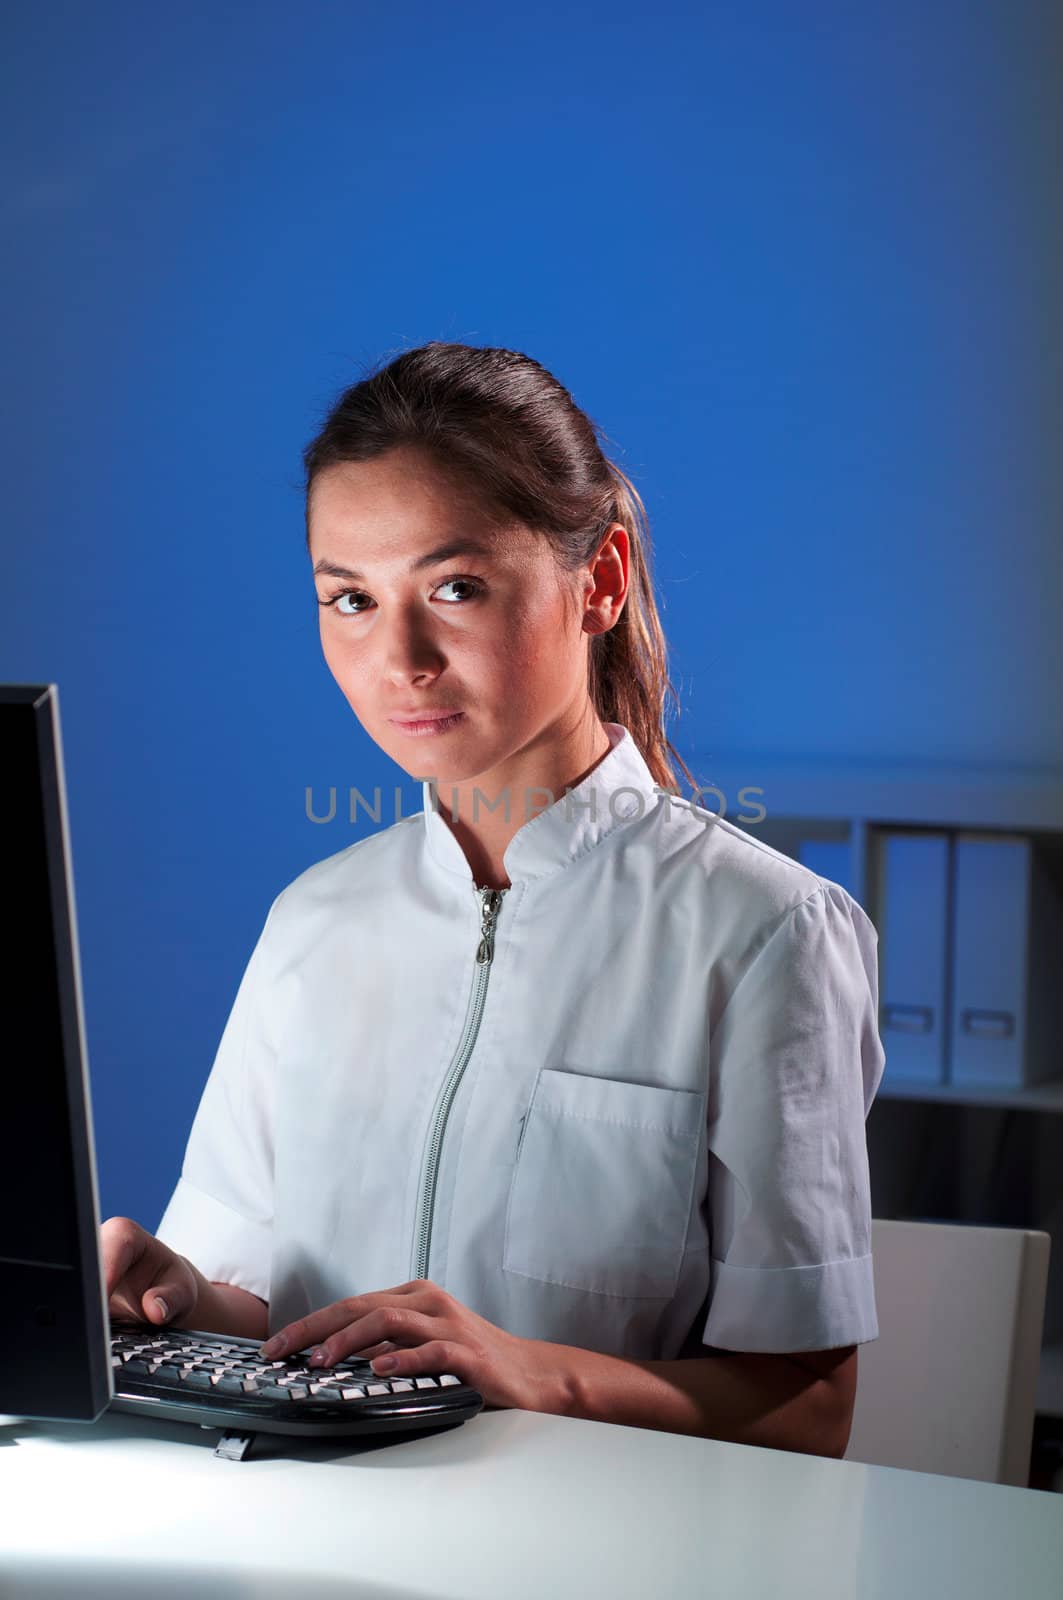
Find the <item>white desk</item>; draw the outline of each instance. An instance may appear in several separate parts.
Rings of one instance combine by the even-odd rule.
[[[307,1600],[321,1596],[382,1600],[643,1600],[692,1596],[800,1600],[996,1600],[1013,1592],[1028,1600],[1059,1600],[1063,1592],[1063,1496],[514,1410],[484,1412],[456,1429],[404,1441],[318,1444],[260,1434],[247,1461],[225,1461],[212,1455],[219,1431],[107,1413],[95,1425],[10,1421],[0,1427],[0,1595],[6,1600],[82,1597]]]

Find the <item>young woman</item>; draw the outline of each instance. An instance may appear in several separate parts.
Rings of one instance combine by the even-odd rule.
[[[667,656],[653,595],[642,501],[566,388],[532,358],[503,349],[434,343],[402,353],[342,394],[305,454],[307,538],[326,662],[363,729],[424,791],[424,809],[313,865],[276,897],[250,959],[196,1115],[180,1178],[155,1236],[196,1278],[189,1327],[273,1334],[267,1354],[320,1347],[322,1365],[373,1351],[378,1372],[458,1374],[495,1406],[514,1406],[833,1455],[845,1451],[855,1390],[857,1345],[877,1337],[865,1120],[881,1076],[875,927],[847,892],[678,793],[663,727]],[[167,1276],[153,1267],[140,1278],[144,1314],[161,1321],[148,1296]]]

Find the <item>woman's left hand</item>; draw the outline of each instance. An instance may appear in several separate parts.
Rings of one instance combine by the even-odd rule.
[[[549,1388],[549,1375],[544,1371],[543,1353],[550,1347],[511,1335],[470,1310],[431,1280],[415,1280],[388,1290],[372,1292],[337,1301],[283,1327],[260,1348],[267,1360],[301,1351],[312,1345],[320,1349],[323,1359],[310,1358],[312,1365],[335,1366],[351,1356],[370,1357],[373,1370],[388,1378],[433,1373],[452,1373],[483,1395],[486,1406],[540,1410],[550,1409],[544,1400]],[[381,1347],[387,1354],[371,1354]]]

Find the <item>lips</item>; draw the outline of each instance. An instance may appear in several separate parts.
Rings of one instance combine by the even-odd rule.
[[[463,710],[448,714],[436,715],[431,717],[414,720],[402,720],[392,719],[393,726],[410,738],[444,737],[450,732],[463,725],[465,716]]]
[[[460,714],[458,708],[450,708],[442,711],[426,711],[392,715],[389,720],[403,725],[431,721],[436,721]]]

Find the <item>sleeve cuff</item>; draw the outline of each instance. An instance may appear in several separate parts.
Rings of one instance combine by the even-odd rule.
[[[701,1342],[721,1349],[759,1353],[786,1353],[835,1348],[874,1341],[879,1335],[875,1302],[872,1255],[811,1266],[782,1268],[746,1268],[711,1259],[710,1304]]]
[[[208,1280],[233,1284],[269,1302],[272,1224],[249,1220],[181,1177],[155,1231],[155,1236],[179,1254],[188,1258]]]

